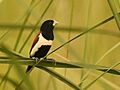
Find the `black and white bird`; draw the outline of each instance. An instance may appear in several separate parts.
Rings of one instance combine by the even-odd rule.
[[[30,48],[30,52],[29,55],[30,53],[30,58],[39,59],[44,57],[44,55],[45,57],[51,47],[52,43],[54,39],[54,37],[53,30],[55,26],[58,22],[54,20],[47,20],[42,23],[44,24],[42,24],[39,32],[35,38],[32,45],[31,50]],[[29,71],[32,67],[33,66],[28,66],[26,72],[30,72]]]

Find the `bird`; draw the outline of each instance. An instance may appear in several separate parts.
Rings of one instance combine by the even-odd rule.
[[[58,22],[54,20],[47,20],[43,22],[40,28],[40,30],[36,36],[31,47],[29,54],[30,58],[32,58],[38,60],[45,57],[50,49],[52,45],[54,39],[54,35],[53,31],[55,26]],[[32,66],[29,65],[26,70],[26,73],[30,71],[32,67]]]

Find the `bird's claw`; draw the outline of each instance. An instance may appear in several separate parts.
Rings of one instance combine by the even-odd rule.
[[[55,67],[56,65],[56,61],[54,59],[50,58],[46,59],[48,58],[39,58],[41,59],[34,57],[31,58],[34,59],[36,64],[37,64],[42,61],[44,60],[49,61],[55,63]]]
[[[39,59],[40,58],[33,57],[31,58],[35,60],[35,63],[38,63]]]

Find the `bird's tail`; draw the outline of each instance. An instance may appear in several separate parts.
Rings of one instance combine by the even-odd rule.
[[[28,73],[31,69],[33,66],[28,66],[26,70],[26,73]]]

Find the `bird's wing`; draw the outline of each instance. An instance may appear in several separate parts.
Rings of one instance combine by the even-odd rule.
[[[43,37],[41,33],[40,32],[39,36],[36,37],[39,38],[35,40],[38,42],[35,42],[32,48],[30,53],[30,57],[34,56],[36,52],[39,52],[39,48],[41,48],[41,46],[47,46],[52,45],[53,40],[52,42],[52,40],[47,40]]]
[[[40,31],[35,38],[31,47],[30,52],[30,54],[32,50],[36,43],[37,43],[39,39]]]

